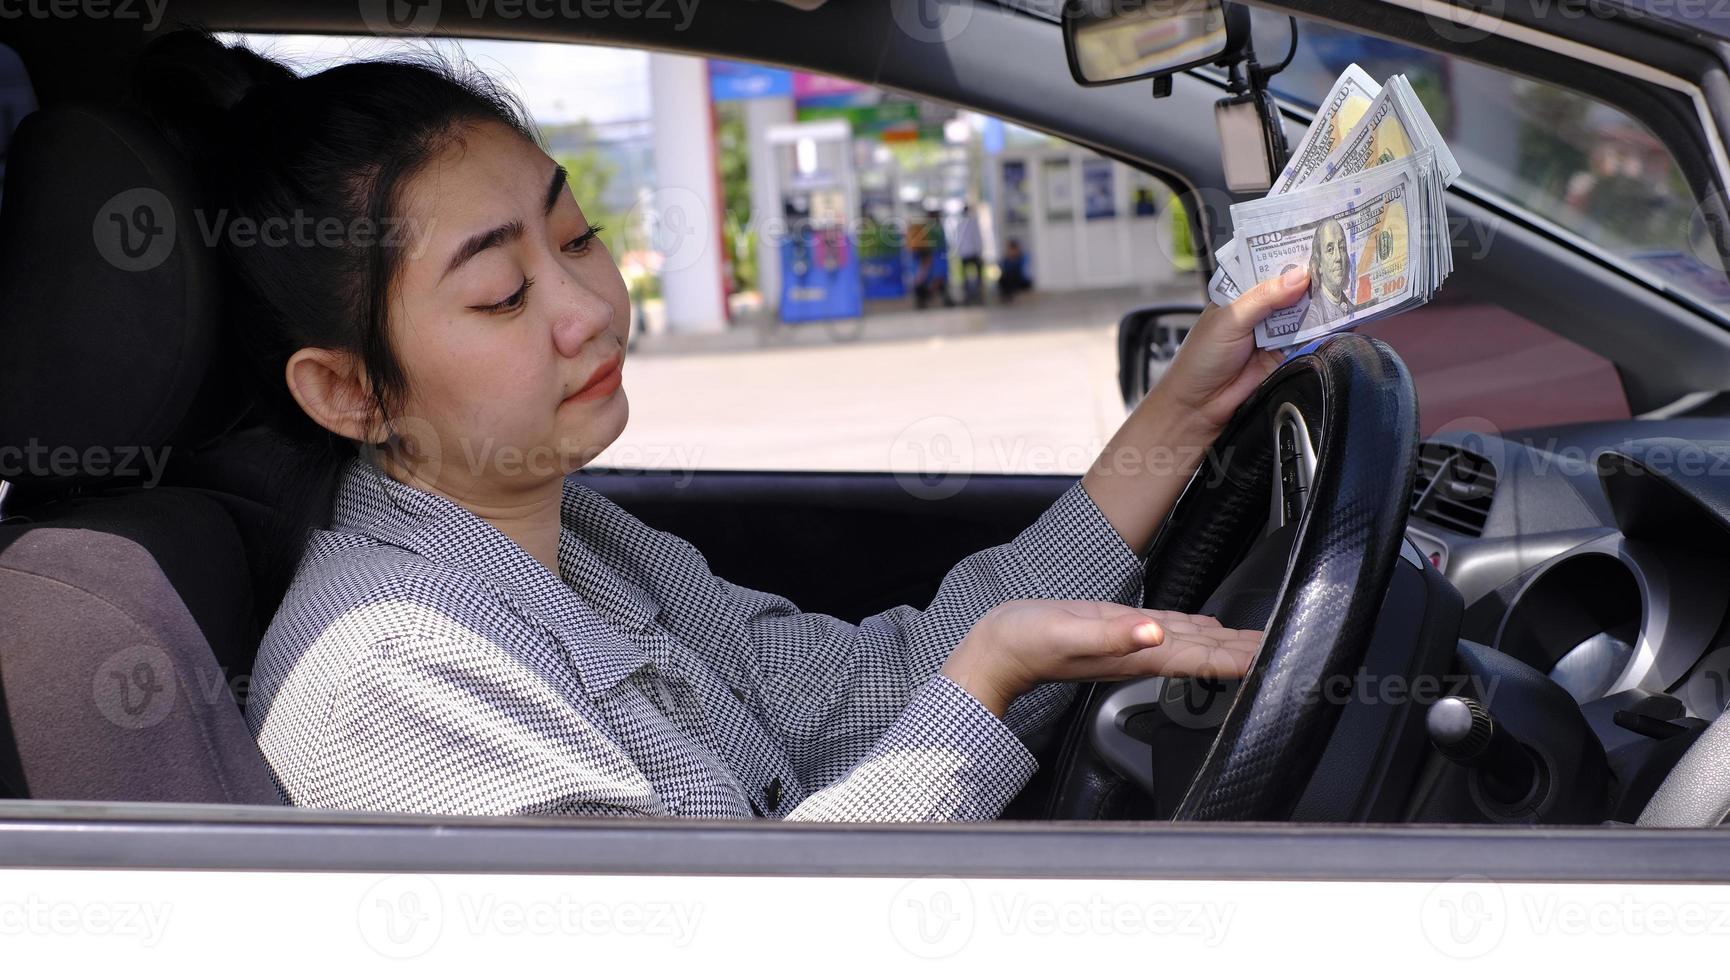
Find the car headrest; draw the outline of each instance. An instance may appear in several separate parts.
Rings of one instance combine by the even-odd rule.
[[[221,291],[216,252],[200,233],[190,167],[145,118],[117,109],[67,106],[38,110],[22,120],[9,146],[0,212],[0,476],[22,488],[53,489],[151,476],[139,463],[144,454],[172,451],[177,441],[201,441],[233,423],[235,407],[206,404],[217,397],[203,388],[218,346]]]

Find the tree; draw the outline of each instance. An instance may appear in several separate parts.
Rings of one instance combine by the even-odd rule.
[[[571,147],[575,149],[555,149],[553,155],[556,162],[566,170],[568,186],[590,224],[605,227],[603,238],[614,252],[625,232],[624,217],[609,209],[606,194],[617,171],[617,165],[594,148],[599,143],[592,124],[585,119],[569,125],[543,128],[543,132],[549,145]]]
[[[724,212],[724,227],[727,255],[736,291],[751,288],[758,283],[756,242],[749,219],[752,209],[749,161],[750,149],[742,102],[729,100],[716,106],[716,142]]]

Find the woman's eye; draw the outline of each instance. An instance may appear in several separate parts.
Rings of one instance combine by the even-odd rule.
[[[517,290],[509,296],[495,303],[476,306],[470,308],[485,313],[493,313],[510,312],[520,307],[525,300],[527,291],[534,283],[534,279],[525,277]]]
[[[562,249],[569,253],[579,255],[586,254],[592,242],[596,240],[600,232],[604,230],[604,226],[594,225],[581,235],[565,244]]]

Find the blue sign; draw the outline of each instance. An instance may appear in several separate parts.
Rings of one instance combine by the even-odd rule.
[[[712,100],[721,101],[787,96],[793,95],[793,76],[790,71],[743,63],[712,59],[708,62]]]
[[[1003,152],[1005,140],[1005,126],[1003,120],[989,116],[985,118],[981,132],[983,152],[988,155],[999,155]]]
[[[887,254],[861,258],[860,266],[864,298],[872,300],[900,298],[907,294],[905,252],[901,248]]]
[[[781,244],[782,286],[779,314],[781,321],[788,324],[816,320],[859,318],[863,310],[862,282],[858,257],[852,240],[839,232],[816,233],[806,228]]]

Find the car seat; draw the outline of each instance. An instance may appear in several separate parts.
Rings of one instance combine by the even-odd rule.
[[[43,799],[280,804],[281,800],[236,701],[274,602],[260,601],[252,542],[267,506],[217,488],[174,485],[174,459],[212,445],[245,418],[247,402],[235,373],[219,362],[221,310],[218,264],[195,209],[188,167],[144,118],[117,108],[66,106],[39,110],[22,120],[9,148],[0,218],[0,479],[0,632],[0,795]]]

